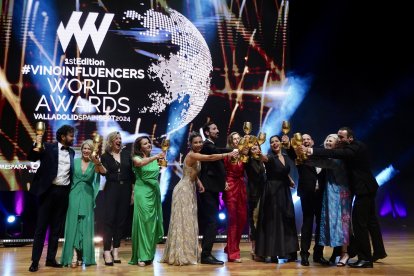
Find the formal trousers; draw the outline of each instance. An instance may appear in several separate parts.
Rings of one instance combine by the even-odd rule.
[[[64,186],[60,186],[51,184],[47,191],[38,197],[38,205],[37,220],[32,251],[32,262],[38,264],[42,253],[46,236],[47,230],[49,227],[48,247],[46,259],[48,261],[55,261],[58,247],[58,241],[63,228],[64,223],[68,206],[70,187],[70,185]]]
[[[356,195],[352,211],[352,222],[356,252],[359,260],[363,260],[372,261],[372,255],[370,237],[373,247],[375,256],[382,256],[386,255],[380,227],[376,213],[375,198],[375,194],[371,194],[367,195]]]
[[[111,244],[113,248],[119,248],[120,246],[121,238],[123,237],[125,224],[128,216],[131,199],[131,181],[107,181],[103,192],[105,213],[103,219],[104,225],[103,242],[105,251],[111,250]]]
[[[207,190],[204,192],[199,194],[199,200],[200,198],[199,205],[201,207],[197,208],[201,211],[201,216],[203,224],[202,230],[203,235],[202,244],[202,249],[201,258],[211,256],[211,253],[216,236],[217,230],[217,220],[219,204],[219,193]]]
[[[323,255],[323,246],[319,244],[320,230],[320,226],[322,203],[322,199],[323,193],[320,189],[315,191],[307,191],[300,194],[301,206],[302,206],[303,220],[301,231],[301,250],[300,254],[309,256],[309,250],[311,246],[313,228],[314,220],[316,225],[315,230],[315,243],[313,249],[313,259],[320,259]]]

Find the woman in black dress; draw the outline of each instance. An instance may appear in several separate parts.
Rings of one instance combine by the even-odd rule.
[[[257,144],[251,148],[249,153],[250,157],[245,169],[248,179],[247,191],[248,197],[248,216],[250,232],[250,238],[252,246],[251,254],[254,260],[255,249],[256,233],[257,232],[255,224],[257,223],[257,217],[254,218],[255,210],[258,206],[259,200],[262,195],[266,177],[265,172],[265,168],[263,162],[260,157],[261,157],[261,153],[260,146]]]
[[[288,261],[292,261],[296,260],[299,247],[295,221],[295,213],[290,188],[294,187],[294,183],[289,175],[290,167],[286,156],[282,154],[280,142],[281,138],[275,135],[270,138],[271,152],[266,156],[262,156],[265,164],[267,180],[265,185],[263,194],[260,201],[259,212],[259,218],[257,228],[256,246],[255,251],[257,256],[265,257],[265,262],[277,262],[278,258],[288,259]]]

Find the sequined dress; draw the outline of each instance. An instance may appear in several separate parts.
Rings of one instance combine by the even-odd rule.
[[[189,167],[186,166],[186,160],[184,160],[183,175],[182,179],[178,182],[173,191],[171,209],[171,215],[167,239],[163,255],[160,261],[172,265],[182,265],[197,264],[199,255],[198,240],[197,202],[196,193],[196,185],[197,175],[201,167],[200,162],[197,161],[193,166]]]

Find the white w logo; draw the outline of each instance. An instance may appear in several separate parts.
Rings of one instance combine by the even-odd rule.
[[[114,16],[114,14],[109,13],[105,14],[100,26],[98,30],[95,25],[95,23],[99,13],[90,12],[88,15],[82,30],[79,24],[79,21],[83,13],[74,11],[71,16],[67,25],[65,29],[62,22],[60,24],[57,31],[58,36],[62,47],[64,52],[65,52],[73,34],[74,35],[81,54],[89,36],[91,37],[96,53],[98,53]]]

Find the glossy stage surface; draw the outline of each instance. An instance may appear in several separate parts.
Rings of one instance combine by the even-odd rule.
[[[105,266],[102,257],[102,244],[96,244],[96,251],[97,266],[70,268],[52,268],[44,266],[46,251],[45,246],[38,272],[42,275],[137,275],[276,275],[280,274],[287,275],[414,275],[414,232],[406,230],[399,231],[384,232],[385,245],[388,257],[375,263],[373,269],[358,269],[347,267],[338,267],[334,266],[326,267],[312,263],[312,254],[310,258],[310,267],[301,267],[300,262],[279,264],[272,263],[268,264],[251,260],[250,252],[251,244],[247,242],[241,242],[242,258],[242,263],[226,263],[220,266],[198,264],[190,266],[174,266],[158,263],[164,248],[162,244],[158,245],[154,263],[145,267],[140,267],[128,264],[131,254],[131,242],[122,242],[120,255],[122,262],[111,267]],[[0,275],[36,275],[28,271],[32,247],[28,245],[23,247],[0,247]],[[226,255],[223,251],[225,243],[216,243],[212,252],[219,260],[226,260]],[[324,255],[328,259],[332,251],[331,248],[325,248]],[[59,261],[62,245],[60,243],[57,260]]]

